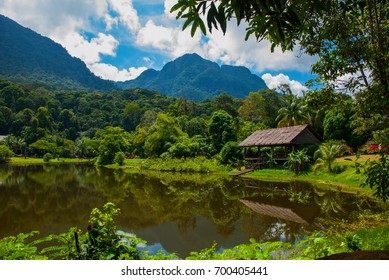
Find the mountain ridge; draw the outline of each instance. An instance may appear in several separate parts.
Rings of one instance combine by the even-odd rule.
[[[210,61],[203,58],[197,54],[194,53],[190,54],[186,54],[176,59],[165,64],[161,70],[149,69],[143,72],[136,79],[117,83],[119,87],[124,89],[137,87],[151,90],[155,90],[163,94],[174,97],[182,97],[196,101],[200,101],[209,98],[213,98],[222,93],[225,92],[234,97],[239,98],[245,98],[250,92],[268,88],[265,83],[261,78],[254,74],[247,68],[243,66],[219,65],[215,62]]]
[[[114,82],[102,79],[96,76],[89,70],[84,62],[78,58],[71,56],[64,47],[47,37],[43,36],[32,30],[23,26],[9,18],[0,14],[0,76],[15,82],[31,83],[44,86],[51,89],[87,90],[88,91],[98,90],[103,91],[108,91],[116,88]]]

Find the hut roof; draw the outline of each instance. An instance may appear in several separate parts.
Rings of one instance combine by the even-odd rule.
[[[319,136],[307,125],[297,125],[299,126],[294,126],[261,130],[256,131],[238,145],[241,147],[266,146],[292,145],[305,144],[320,144],[321,140]]]
[[[291,221],[302,224],[310,224],[318,212],[318,208],[310,208],[304,207],[290,208],[272,205],[242,199],[241,202],[250,208],[254,211],[260,214],[285,220]]]

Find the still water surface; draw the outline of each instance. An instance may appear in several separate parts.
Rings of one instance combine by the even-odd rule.
[[[0,166],[0,238],[38,229],[42,235],[64,232],[75,225],[85,231],[91,210],[96,207],[100,208],[108,201],[114,202],[122,211],[117,220],[118,227],[122,230],[135,233],[138,237],[147,240],[150,250],[164,249],[169,252],[175,252],[181,257],[185,257],[192,251],[197,251],[212,246],[214,241],[222,248],[229,248],[241,243],[247,243],[250,237],[260,241],[279,240],[293,242],[316,230],[324,229],[327,222],[339,219],[353,219],[357,211],[368,209],[379,212],[385,206],[380,203],[369,199],[299,182],[278,183],[203,174],[187,175],[168,173],[129,174],[119,170],[114,170],[86,165],[67,164],[59,165]]]

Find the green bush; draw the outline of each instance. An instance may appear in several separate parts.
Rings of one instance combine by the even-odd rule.
[[[290,169],[296,175],[305,170],[310,162],[310,158],[307,154],[306,150],[302,149],[304,150],[299,150],[295,152],[293,152],[288,155],[289,159],[285,164],[289,170]]]
[[[231,141],[226,143],[223,147],[220,152],[220,162],[223,164],[232,164],[237,162],[243,159],[242,149],[238,147],[238,146],[237,142]]]
[[[10,159],[13,154],[13,153],[8,147],[4,145],[0,145],[0,163],[2,163],[6,162]]]
[[[50,153],[46,153],[45,155],[44,153],[43,160],[45,162],[51,162],[49,161],[53,159],[53,155]]]
[[[114,159],[114,163],[116,163],[120,166],[122,166],[124,163],[125,158],[126,158],[124,153],[120,151],[121,152],[117,152],[115,155]]]
[[[389,155],[385,154],[386,153],[381,153],[379,161],[368,162],[366,170],[364,174],[366,177],[366,181],[360,187],[365,187],[367,186],[374,190],[374,195],[378,198],[382,199],[385,203],[389,196]]]

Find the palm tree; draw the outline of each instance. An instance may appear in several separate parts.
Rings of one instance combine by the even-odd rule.
[[[334,144],[322,144],[319,148],[314,154],[314,158],[317,159],[315,164],[314,166],[314,170],[322,166],[327,166],[329,172],[333,173],[332,167],[333,166],[331,166],[334,161],[339,155],[341,151],[342,147],[342,145]]]
[[[278,120],[278,127],[294,126],[295,125],[301,124],[305,122],[307,117],[306,116],[304,112],[305,108],[305,106],[296,98],[294,98],[288,101],[285,101],[284,106],[278,110],[278,115],[276,119],[277,122]]]

